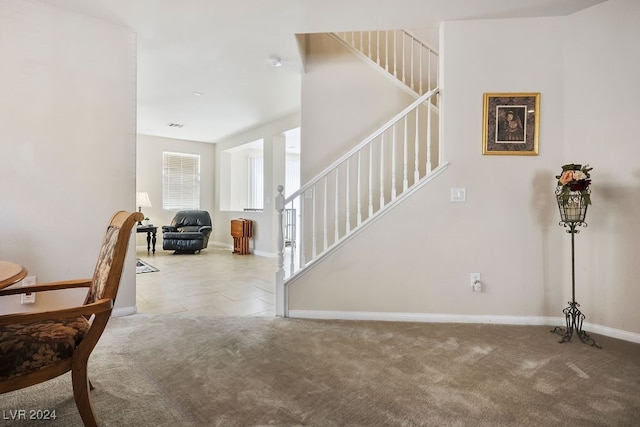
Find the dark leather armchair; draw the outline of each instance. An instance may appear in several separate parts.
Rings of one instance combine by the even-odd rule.
[[[201,210],[185,210],[177,212],[169,226],[162,226],[163,238],[163,250],[173,250],[177,253],[193,253],[198,252],[207,247],[209,237],[212,230],[212,223],[210,215],[207,211]]]

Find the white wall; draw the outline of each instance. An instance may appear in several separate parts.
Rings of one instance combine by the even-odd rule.
[[[220,189],[220,206],[222,210],[231,210],[240,211],[246,208],[260,209],[264,206],[250,206],[249,177],[249,162],[252,157],[260,158],[264,158],[263,141],[259,140],[242,145],[237,148],[218,153],[221,158],[221,169],[218,174],[219,178],[225,185],[222,185]],[[256,145],[260,146],[258,149]]]
[[[640,287],[637,279],[640,275],[640,255],[638,240],[640,233],[640,147],[636,126],[640,112],[640,2],[633,0],[609,0],[609,1],[569,17],[565,27],[565,68],[564,83],[565,105],[565,147],[562,157],[565,162],[587,161],[594,167],[592,191],[593,206],[588,209],[588,227],[577,236],[576,249],[579,255],[576,276],[577,295],[590,321],[636,332],[640,332],[640,311],[637,303],[640,299]],[[563,279],[568,284],[569,276],[567,271]]]
[[[392,118],[415,99],[393,84],[381,73],[354,55],[327,34],[311,34],[306,36],[306,72],[302,77],[301,158],[301,181],[302,185],[310,180],[330,164],[341,156],[351,147],[356,145],[378,128]]]
[[[556,175],[565,162],[589,162],[594,166],[593,205],[588,214],[589,227],[576,236],[577,298],[590,323],[635,333],[640,332],[640,320],[632,304],[640,298],[640,290],[634,285],[640,265],[633,236],[638,234],[639,181],[638,150],[630,127],[620,127],[621,119],[630,124],[640,113],[638,102],[638,49],[633,46],[640,36],[637,4],[631,0],[613,0],[571,17],[447,22],[441,28],[442,94],[444,158],[452,163],[448,171],[330,257],[330,262],[320,263],[292,284],[288,308],[298,310],[475,315],[534,318],[559,317],[571,296],[569,235],[560,226],[553,193]],[[541,92],[539,156],[485,156],[481,155],[482,95],[486,92]],[[303,142],[323,140],[325,122],[335,112],[315,108],[316,103],[342,102],[341,98],[319,88],[337,84],[329,73],[319,73],[311,66],[303,80]],[[469,284],[470,272],[481,272],[485,292],[472,293]],[[449,203],[451,187],[466,187],[467,203]],[[309,165],[315,171],[328,163],[327,159],[315,154],[323,163]],[[303,169],[308,170],[309,157],[303,144]],[[352,83],[336,69],[344,87]],[[350,95],[355,98],[366,95],[352,87]],[[616,208],[626,208],[630,213],[611,213]]]
[[[220,196],[225,190],[221,188],[229,184],[220,176],[224,171],[222,156],[218,155],[215,168],[216,172],[216,203],[215,215],[217,219],[214,224],[214,235],[216,243],[231,247],[233,246],[233,239],[230,234],[230,220],[238,218],[252,219],[254,235],[250,242],[252,253],[265,256],[275,256],[277,251],[276,227],[277,223],[277,217],[274,205],[274,200],[277,194],[276,190],[277,186],[285,183],[285,142],[284,131],[300,127],[300,113],[294,113],[281,119],[230,137],[215,144],[216,153],[250,142],[263,139],[264,171],[264,210],[260,212],[252,212],[220,210]]]
[[[128,30],[88,17],[29,0],[0,0],[0,190],[2,201],[0,212],[0,259],[15,261],[27,267],[30,275],[36,275],[39,283],[60,280],[91,277],[109,218],[118,210],[134,210],[135,194],[136,58],[136,36]],[[2,313],[25,309],[41,310],[64,304],[82,302],[82,295],[57,295],[40,293],[34,306],[20,306],[18,297],[3,297],[0,307]],[[130,249],[115,308],[135,307],[135,253]]]
[[[162,205],[162,193],[163,151],[200,155],[201,169],[201,189],[200,208],[209,212],[215,225],[217,219],[214,214],[215,182],[215,148],[213,144],[152,136],[141,134],[137,136],[136,161],[137,172],[136,177],[136,185],[137,191],[146,191],[149,195],[152,204],[152,208],[143,208],[143,211],[153,224],[158,227],[156,250],[162,250],[162,234],[161,229],[162,225],[169,225],[175,214],[176,210],[163,210]],[[146,247],[146,234],[138,234],[137,239],[137,246]],[[214,241],[216,237],[215,232],[210,236],[210,242]]]
[[[546,66],[562,59],[561,46],[548,50],[537,46],[541,39],[529,35],[538,33],[538,25],[545,25],[545,39],[554,40],[562,30],[556,19],[536,20],[446,23],[442,33],[441,58],[445,72],[442,79],[443,138],[447,146],[445,159],[453,163],[446,175],[426,187],[411,200],[389,214],[335,255],[336,263],[321,264],[293,285],[290,302],[290,309],[421,313],[530,314],[541,312],[542,260],[540,255],[523,257],[520,252],[529,245],[540,249],[542,241],[531,206],[531,190],[540,163],[558,163],[549,150],[536,157],[483,157],[481,153],[482,97],[484,91],[524,91],[557,92],[561,90],[562,75],[555,76]],[[517,31],[521,36],[521,51],[535,51],[519,73],[502,73],[503,67],[511,67],[512,60],[477,49],[476,43],[492,46],[500,38],[496,34]],[[553,129],[562,134],[562,128],[558,118],[561,108],[552,98],[548,108],[544,96],[541,122],[546,124],[545,133]],[[480,271],[487,290],[482,295],[470,292],[468,274]],[[468,200],[465,204],[449,203],[450,187],[466,187]],[[493,69],[478,73],[489,62]],[[317,287],[316,276],[324,278],[322,285]],[[314,293],[307,293],[306,287],[314,287]],[[361,262],[364,255],[368,262]]]

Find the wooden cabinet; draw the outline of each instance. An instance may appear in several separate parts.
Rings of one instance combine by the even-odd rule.
[[[231,236],[233,237],[234,243],[233,253],[236,253],[241,255],[250,254],[249,244],[249,240],[252,236],[252,221],[247,219],[237,219],[231,220]]]

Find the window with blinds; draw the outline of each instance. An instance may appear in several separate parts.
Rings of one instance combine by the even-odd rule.
[[[200,155],[171,152],[163,152],[163,209],[172,210],[200,209]]]
[[[264,205],[264,166],[263,157],[253,156],[249,156],[248,159],[248,207],[250,209],[263,209]]]

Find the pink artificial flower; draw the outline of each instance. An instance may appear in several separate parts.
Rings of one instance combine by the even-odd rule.
[[[563,185],[565,185],[574,179],[574,175],[573,170],[567,170],[565,171],[564,171],[559,179],[560,183]]]

